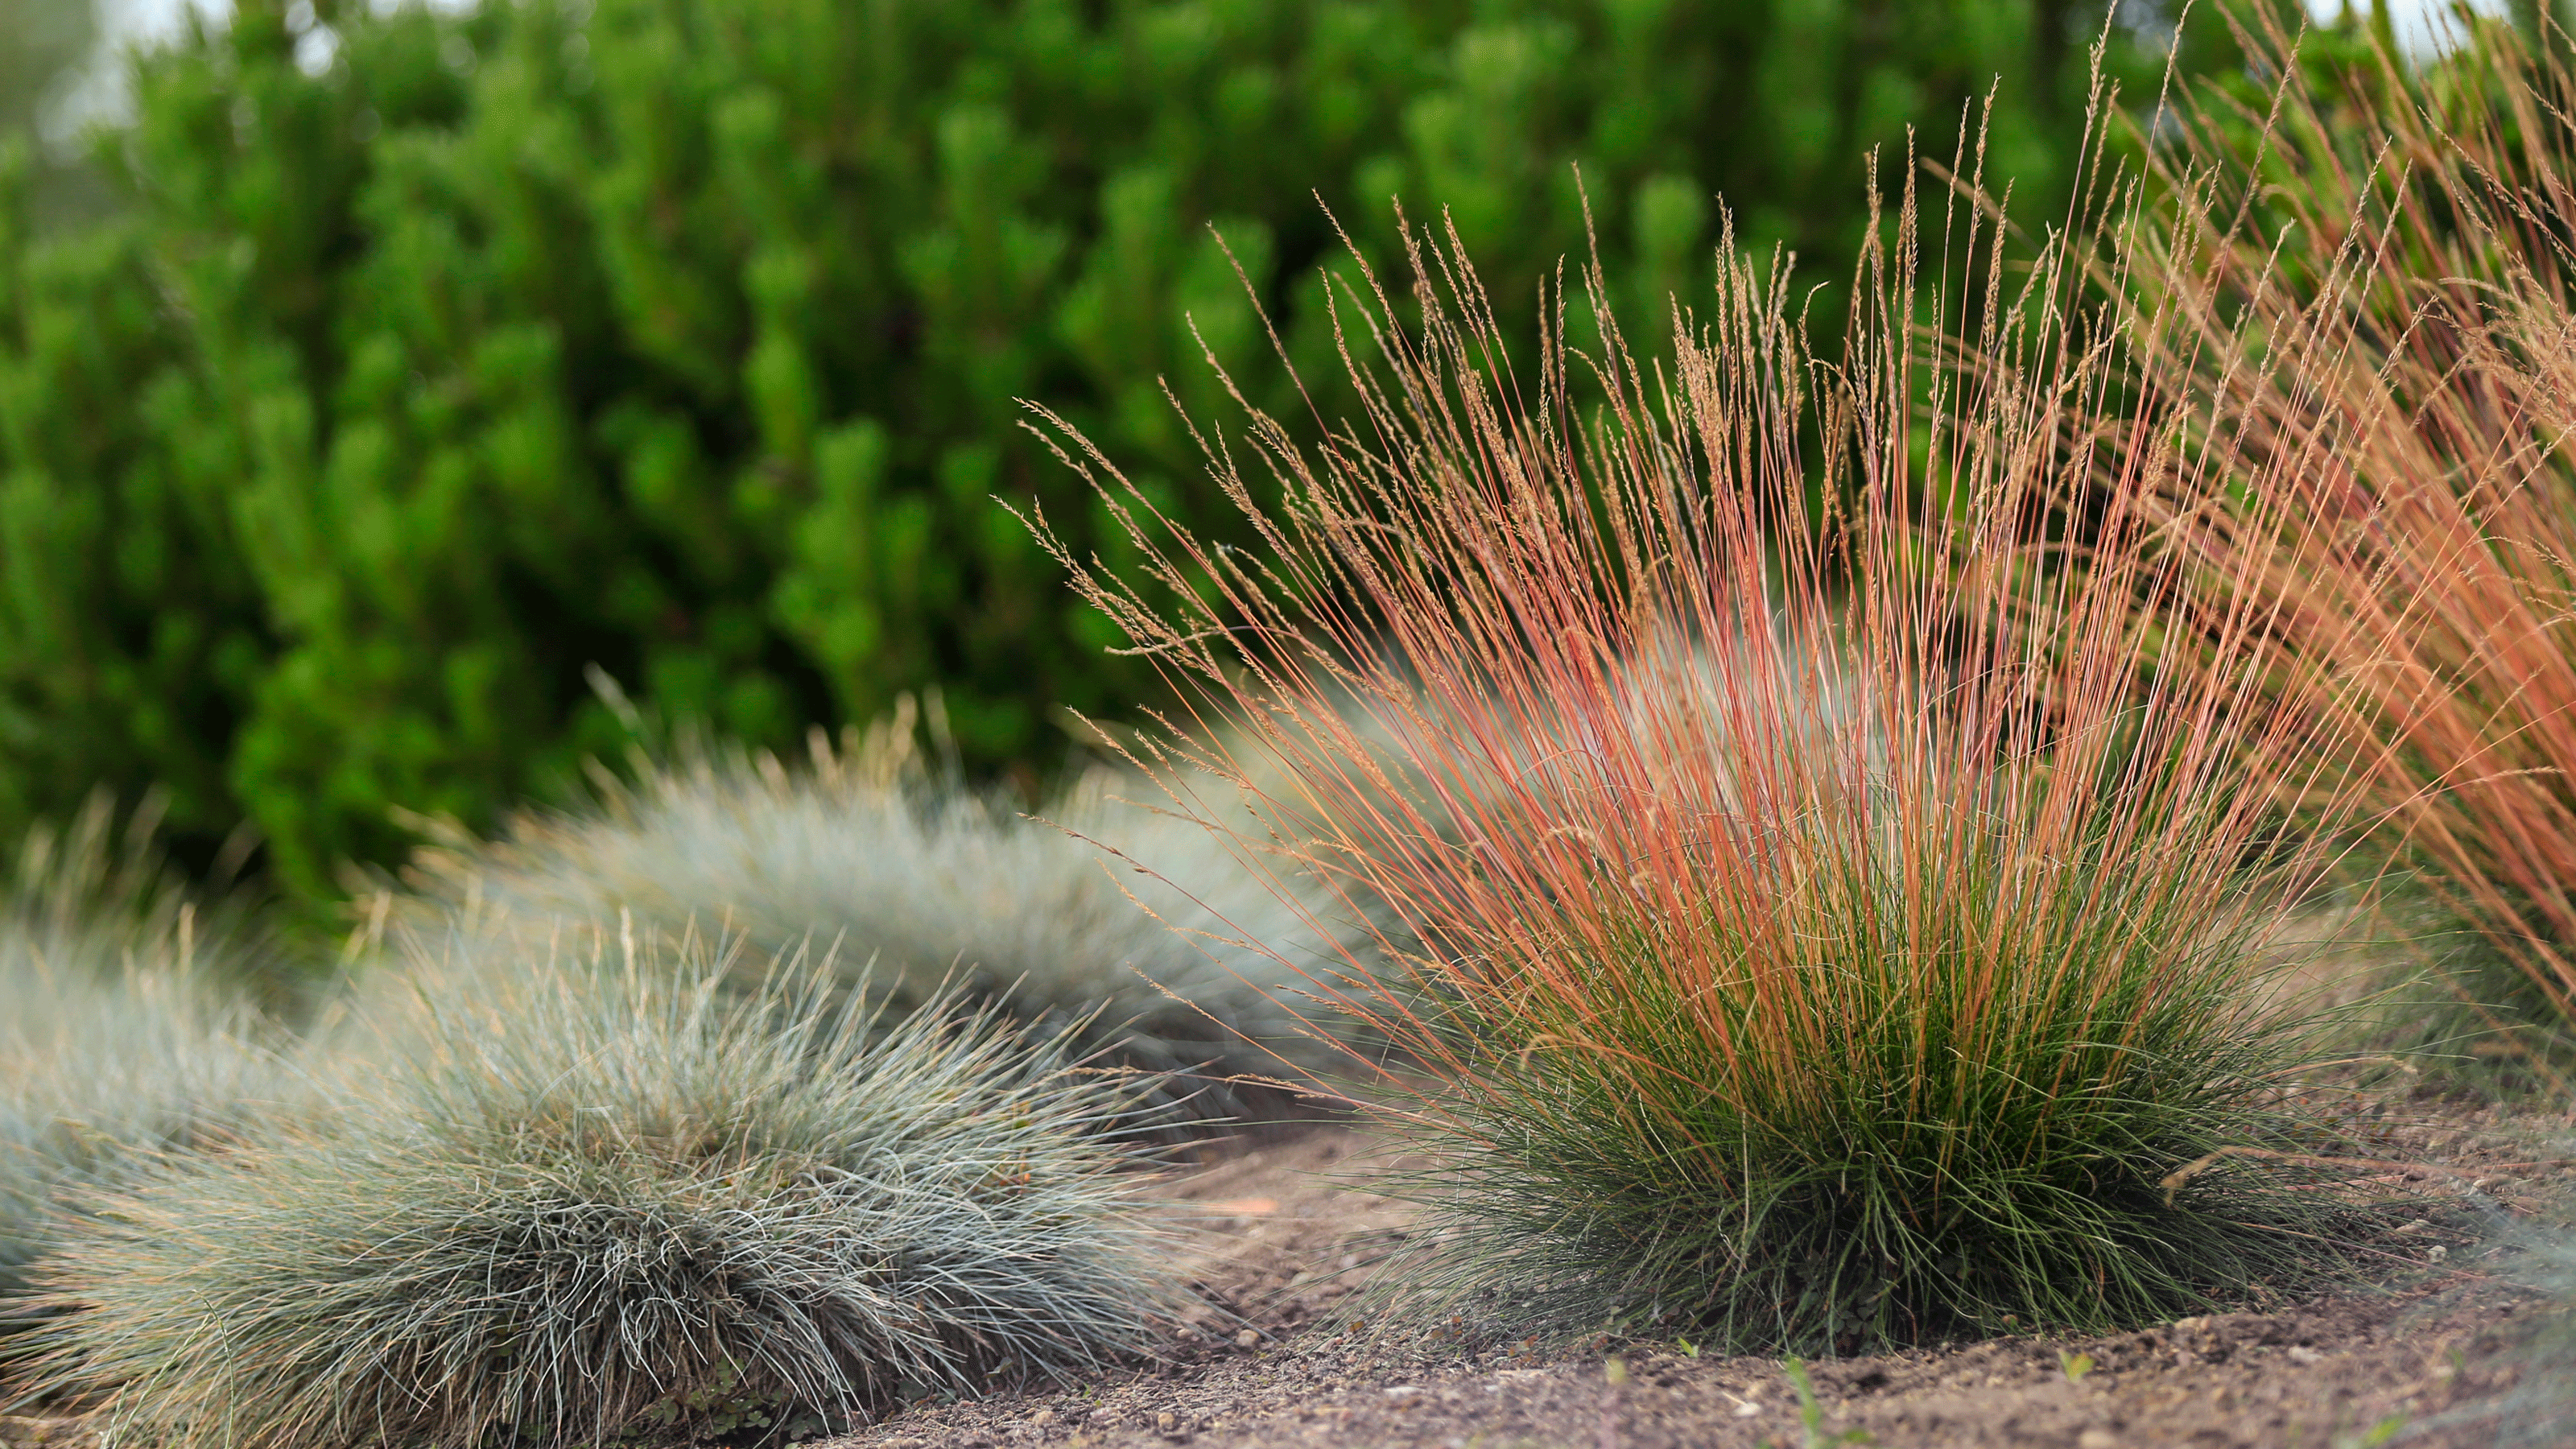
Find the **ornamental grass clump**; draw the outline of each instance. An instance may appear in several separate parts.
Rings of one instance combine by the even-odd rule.
[[[2133,235],[2125,291],[2136,307],[2173,318],[2150,365],[2212,394],[2215,403],[2183,442],[2196,458],[2171,489],[2172,536],[2204,562],[2192,583],[2203,608],[2224,591],[2258,600],[2289,679],[2323,672],[2338,681],[2337,704],[2371,744],[2336,762],[2366,775],[2410,871],[2483,941],[2447,962],[2452,981],[2482,1016],[2475,1045],[2563,1068],[2576,1041],[2576,454],[2576,118],[2576,80],[2561,50],[2534,49],[2509,25],[2464,19],[2458,50],[2418,70],[2385,53],[2345,74],[2321,69],[2275,32],[2266,41],[2279,88],[2250,108],[2232,94],[2198,86],[2175,93],[2150,156],[2166,200]],[[2280,760],[2284,797],[2306,789],[2311,762]]]
[[[2360,1209],[2301,1152],[2283,1082],[2312,1052],[2312,1034],[2279,985],[2281,929],[2326,873],[2333,834],[2288,833],[2248,762],[2286,776],[2347,742],[2261,646],[2262,605],[2219,598],[2188,617],[2159,614],[2180,565],[2145,511],[2194,457],[2127,444],[2174,434],[2205,393],[2164,393],[2136,364],[2157,316],[2127,317],[2095,300],[2091,271],[2138,190],[2112,174],[2089,178],[2101,219],[2050,232],[2021,272],[1971,178],[1935,233],[1921,228],[1911,187],[1866,259],[1839,359],[1811,352],[1786,263],[1764,271],[1725,246],[1705,314],[1678,302],[1670,355],[1634,360],[1591,273],[1586,308],[1548,291],[1535,343],[1508,335],[1459,246],[1409,239],[1410,289],[1399,299],[1374,278],[1339,299],[1345,361],[1367,411],[1310,447],[1265,415],[1202,430],[1213,472],[1263,539],[1252,551],[1201,540],[1058,418],[1039,419],[1131,532],[1139,573],[1059,551],[1081,588],[1239,747],[1167,739],[1166,785],[1185,806],[1198,778],[1267,781],[1255,808],[1356,917],[1385,919],[1411,977],[1387,1002],[1341,1001],[1409,1054],[1416,1075],[1386,1077],[1387,1113],[1444,1160],[1418,1187],[1434,1218],[1392,1265],[1397,1294],[1508,1329],[1683,1334],[1743,1351],[1832,1351],[2018,1329],[2094,1330],[2235,1302],[2340,1263]],[[1959,345],[1929,344],[1922,320],[1967,325]]]
[[[817,735],[808,767],[791,769],[771,757],[701,748],[636,762],[637,783],[609,782],[594,813],[523,815],[496,841],[457,837],[415,858],[408,914],[539,941],[566,922],[614,926],[622,917],[674,939],[694,929],[739,934],[755,956],[813,947],[907,1008],[953,984],[1074,1058],[1150,1078],[1141,1102],[1201,1119],[1277,1104],[1255,1080],[1339,1058],[1338,1045],[1311,1030],[1297,994],[1306,984],[1280,958],[1332,977],[1367,941],[1363,928],[1333,918],[1329,897],[1271,869],[1245,868],[1198,823],[1161,810],[1149,785],[1104,769],[1085,774],[1030,816],[968,790],[921,760],[909,711],[838,751]]]
[[[275,1031],[241,995],[250,938],[242,921],[221,911],[202,915],[164,878],[151,855],[149,820],[129,821],[127,850],[114,849],[112,815],[100,799],[61,835],[39,829],[20,853],[17,878],[0,906],[0,1335],[21,1324],[30,1267],[48,1252],[94,1191],[176,1171],[205,1152],[222,1149],[294,1096],[294,1078],[273,1050]]]
[[[1098,1130],[1126,1109],[1121,1083],[1031,1054],[990,1016],[935,1009],[895,1022],[791,969],[753,993],[718,991],[713,967],[653,960],[651,946],[562,966],[460,960],[483,943],[460,939],[445,960],[419,963],[409,993],[372,989],[330,1037],[347,1069],[338,1113],[235,1151],[201,1172],[107,1203],[46,1265],[55,1297],[44,1385],[100,1404],[110,1439],[227,1449],[314,1449],[347,1445],[570,1445],[848,1423],[902,1395],[965,1392],[1100,1369],[1143,1342],[1150,1316],[1174,1302],[1170,1253],[1132,1202],[1134,1154]]]

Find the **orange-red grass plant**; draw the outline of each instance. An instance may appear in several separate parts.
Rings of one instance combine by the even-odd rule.
[[[2164,375],[2196,374],[2213,401],[2186,444],[2199,463],[2175,480],[2172,536],[2205,560],[2202,596],[2254,594],[2272,617],[2285,679],[2323,675],[2340,685],[2337,704],[2375,745],[2350,754],[2437,896],[2485,935],[2488,952],[2520,971],[2494,1024],[2565,1032],[2576,1019],[2576,430],[2576,118],[2576,75],[2501,23],[2475,24],[2452,56],[2411,74],[2386,55],[2354,75],[2317,74],[2278,32],[2255,37],[2284,79],[2260,111],[2209,88],[2176,97],[2153,159],[2166,202],[2129,241],[2131,296],[2169,319],[2147,364]],[[2279,759],[2292,773],[2287,795],[2309,785],[2308,762]],[[2496,984],[2471,970],[2460,984],[2480,998]]]
[[[1410,290],[1399,299],[1370,274],[1340,304],[1346,359],[1367,411],[1309,446],[1263,415],[1206,437],[1211,466],[1261,536],[1257,551],[1220,547],[1179,528],[1067,424],[1042,419],[1133,532],[1144,576],[1066,555],[1081,590],[1201,703],[1163,743],[1177,790],[1200,768],[1241,780],[1272,837],[1235,839],[1274,870],[1329,878],[1413,965],[1397,1008],[1316,983],[1410,1053],[1378,1098],[1442,1163],[1421,1185],[1437,1220],[1400,1264],[1405,1292],[1524,1330],[1679,1332],[1744,1350],[1833,1350],[2022,1328],[2087,1328],[2195,1311],[2327,1264],[2352,1207],[2288,1160],[2277,1083],[2311,1045],[2282,1001],[2268,935],[2320,877],[2323,845],[2280,835],[2269,797],[2242,784],[2248,760],[2286,772],[2335,742],[2268,677],[2259,602],[2194,618],[2208,646],[2183,663],[2152,612],[2175,563],[2142,511],[2189,456],[2128,446],[2189,404],[2139,385],[2133,322],[2078,308],[2089,257],[2055,233],[2019,282],[1984,205],[1952,204],[1926,246],[1911,185],[1853,282],[1859,301],[1838,361],[1811,353],[1785,263],[1763,270],[1723,245],[1706,315],[1676,312],[1671,354],[1643,365],[1619,337],[1596,271],[1570,324],[1563,288],[1543,298],[1536,347],[1511,342],[1458,245],[1409,240]],[[1966,316],[1967,347],[1924,342],[1918,319]],[[2097,214],[2118,221],[2136,190],[2105,177]]]

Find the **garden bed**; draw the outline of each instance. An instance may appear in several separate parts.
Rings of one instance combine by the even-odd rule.
[[[2479,1222],[2541,1225],[2576,1187],[2563,1118],[2516,1117],[2459,1104],[2415,1103],[2384,1133],[2391,1158],[2464,1174],[2422,1173],[2420,1184],[2460,1210],[2395,1227],[2379,1245],[2388,1269],[2376,1286],[2084,1340],[2018,1338],[1813,1364],[1814,1437],[1787,1369],[1779,1360],[1688,1355],[1677,1344],[1589,1344],[1555,1351],[1474,1334],[1453,1342],[1353,1325],[1352,1298],[1368,1257],[1406,1230],[1406,1205],[1376,1189],[1405,1162],[1383,1140],[1337,1125],[1247,1143],[1174,1180],[1168,1193],[1204,1224],[1202,1289],[1225,1309],[1178,1328],[1160,1361],[1120,1380],[1065,1390],[911,1407],[835,1449],[965,1449],[1009,1445],[1152,1445],[1549,1446],[1793,1446],[1867,1442],[1916,1449],[2130,1449],[2170,1446],[2550,1443],[2548,1367],[2525,1344],[2554,1302],[2521,1282],[2529,1252],[2478,1230]],[[2567,1382],[2559,1411],[2576,1434],[2576,1382]]]

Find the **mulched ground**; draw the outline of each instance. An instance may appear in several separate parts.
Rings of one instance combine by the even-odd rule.
[[[1687,1355],[1673,1344],[1589,1344],[1559,1351],[1351,1324],[1355,1272],[1407,1222],[1405,1206],[1370,1187],[1393,1165],[1382,1141],[1333,1125],[1248,1145],[1166,1188],[1203,1234],[1200,1286],[1215,1307],[1174,1331],[1159,1359],[1109,1383],[909,1408],[830,1449],[998,1449],[1002,1446],[1423,1446],[1427,1449],[1715,1449],[1869,1443],[1912,1449],[2143,1449],[2154,1446],[2336,1449],[2382,1443],[2435,1446],[2576,1445],[2576,1327],[2564,1303],[2525,1284],[2540,1256],[2523,1243],[2576,1188],[2568,1123],[2437,1104],[2375,1123],[2377,1143],[2391,1158],[2450,1170],[2416,1174],[2435,1215],[2395,1227],[2380,1246],[2388,1269],[2375,1287],[2101,1338],[2008,1340],[1814,1364],[1805,1404],[1778,1360]],[[2559,1360],[2542,1334],[2567,1329]]]

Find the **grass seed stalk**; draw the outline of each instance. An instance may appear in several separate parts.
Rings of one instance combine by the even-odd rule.
[[[2575,80],[2562,49],[2531,46],[2508,24],[2463,18],[2459,49],[2418,69],[2385,52],[2352,74],[2320,73],[2279,31],[2247,31],[2279,83],[2265,95],[2205,85],[2176,89],[2149,157],[2163,201],[2132,234],[2118,293],[2172,323],[2152,331],[2148,367],[2206,393],[2211,401],[2179,440],[2193,462],[2173,474],[2169,534],[2201,563],[2190,590],[2203,610],[2260,601],[2282,682],[2332,676],[2339,732],[2368,739],[2337,762],[2365,775],[2409,867],[2485,944],[2450,963],[2490,1036],[2544,1064],[2576,1040],[2576,554],[2576,193]],[[2310,763],[2278,757],[2262,762],[2287,799],[2313,787]]]
[[[2179,625],[2166,611],[2190,566],[2159,523],[2191,411],[2223,400],[2142,372],[2152,330],[2181,324],[2101,303],[2096,270],[2146,194],[2106,162],[2084,191],[2096,209],[2017,244],[1964,154],[1946,204],[1923,205],[1910,168],[1862,263],[1839,356],[1810,347],[1789,265],[1718,248],[1715,292],[1674,310],[1670,351],[1644,362],[1618,333],[1599,270],[1543,291],[1535,342],[1509,336],[1456,237],[1414,231],[1394,290],[1358,256],[1334,315],[1363,411],[1307,442],[1262,413],[1199,425],[1210,467],[1262,541],[1224,549],[1179,526],[1071,425],[1041,411],[1035,424],[1126,526],[1142,567],[1126,573],[1063,551],[1080,591],[1197,702],[1158,745],[1177,802],[1204,776],[1255,788],[1304,868],[1336,882],[1351,917],[1396,921],[1409,990],[1379,1002],[1313,989],[1405,1048],[1408,1072],[1379,1082],[1392,1118],[1442,1158],[1418,1186],[1435,1217],[1395,1266],[1400,1293],[1559,1331],[1685,1332],[1739,1351],[1837,1351],[1971,1333],[2147,1322],[2293,1281],[2335,1261],[2353,1201],[2286,1156],[2230,1156],[2168,1193],[2164,1178],[2226,1146],[2289,1148],[2278,1085],[2313,1049],[2279,982],[2275,935],[2324,877],[2352,791],[2310,762],[2341,749],[2349,722],[2278,678],[2261,594],[2222,595]],[[2316,773],[2324,829],[2290,833],[2260,778]]]

